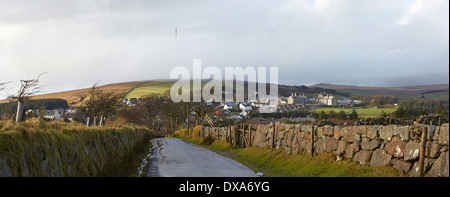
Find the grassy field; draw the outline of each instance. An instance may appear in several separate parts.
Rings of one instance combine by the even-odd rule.
[[[176,81],[174,80],[154,80],[156,81],[152,81],[144,83],[136,87],[127,93],[125,97],[129,99],[132,98],[140,98],[146,96],[150,94],[163,94],[170,90]],[[200,90],[197,88],[193,88],[193,83],[190,84],[190,89],[194,91]],[[201,84],[202,89],[207,82],[203,81]],[[237,89],[235,84],[234,86],[236,90],[242,89],[242,87],[238,87]],[[218,85],[222,86],[222,82],[216,82],[221,84]],[[230,82],[226,82],[224,83],[228,83]]]
[[[397,110],[396,108],[346,108],[347,109],[339,108],[315,108],[308,111],[314,111],[318,113],[322,111],[326,112],[331,111],[337,112],[344,111],[347,113],[350,113],[355,109],[358,114],[358,117],[365,118],[371,117],[375,117],[380,115],[382,111],[386,113],[387,114]]]
[[[144,83],[136,87],[130,91],[124,96],[129,99],[132,98],[140,98],[142,97],[153,93],[158,94],[162,94],[169,90],[174,83],[174,81],[152,81],[150,82]]]

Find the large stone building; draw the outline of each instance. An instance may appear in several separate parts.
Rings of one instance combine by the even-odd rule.
[[[291,96],[289,96],[287,100],[287,104],[304,104],[308,103],[309,99],[308,97],[303,94],[302,94],[298,96],[297,95],[296,93],[292,93]]]
[[[319,94],[317,98],[317,102],[322,104],[330,106],[337,105],[337,99],[333,96],[330,94],[324,93],[320,93],[322,94]]]

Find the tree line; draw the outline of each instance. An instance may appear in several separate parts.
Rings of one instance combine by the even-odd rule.
[[[355,95],[350,97],[351,100],[359,100],[364,103],[366,103],[370,106],[373,107],[380,106],[386,104],[394,104],[399,102],[399,98],[396,96],[385,96],[381,95],[365,96]]]
[[[47,110],[58,109],[62,108],[63,109],[67,109],[69,106],[67,101],[63,99],[38,99],[34,100],[31,100],[26,103],[24,107],[25,112],[29,109]],[[6,115],[10,115],[14,114],[17,110],[18,101],[11,101],[7,103],[1,103],[0,106],[0,114]]]
[[[445,115],[443,116],[448,116],[449,107],[448,105],[444,105],[441,101],[437,100],[426,100],[423,99],[419,100],[409,100],[401,101],[399,104],[399,108],[391,115],[395,118],[402,119],[415,119],[421,115],[436,114]]]

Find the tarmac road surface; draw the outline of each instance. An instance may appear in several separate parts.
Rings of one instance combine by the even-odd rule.
[[[181,139],[173,138],[157,138],[152,140],[153,146],[151,156],[147,170],[146,176],[151,177],[257,177],[258,175],[251,169],[246,166],[226,157],[220,155],[214,152]]]

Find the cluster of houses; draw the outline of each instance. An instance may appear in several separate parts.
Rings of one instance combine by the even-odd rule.
[[[277,112],[283,112],[313,108],[323,106],[356,106],[361,104],[361,101],[357,100],[351,100],[347,98],[341,99],[338,100],[334,95],[323,92],[318,94],[316,98],[310,98],[303,94],[292,93],[289,97],[284,97],[280,96],[278,99],[278,103]],[[242,110],[239,115],[241,119],[244,116],[250,111],[254,109],[258,109],[262,105],[267,104],[267,102],[258,99],[257,102],[245,102],[239,103],[231,101],[227,102],[223,102],[215,108],[223,111],[227,115],[232,111]],[[240,119],[236,115],[235,119]]]
[[[136,105],[138,102],[138,98],[133,98],[127,99],[129,98],[123,98],[122,101],[124,103],[128,106],[133,107],[131,106],[136,106]]]
[[[292,93],[291,96],[287,97],[280,97],[280,103],[283,104],[299,104],[308,105],[306,104],[317,106],[323,105],[326,106],[347,106],[354,105],[352,106],[360,105],[362,101],[356,100],[351,100],[347,98],[342,99],[338,100],[334,95],[323,92],[322,92],[315,98],[310,98],[306,96],[303,94],[297,95],[296,93]]]
[[[71,122],[76,114],[78,113],[79,109],[77,108],[72,108],[64,109],[60,108],[62,109],[58,109],[50,110],[40,111],[37,109],[30,109],[24,113],[26,114],[24,115],[31,116],[42,116],[43,119],[48,120],[55,120],[62,121],[66,120]]]

